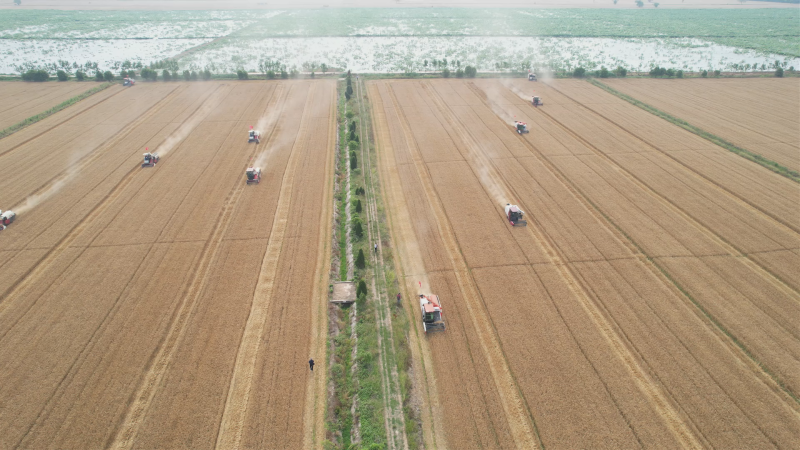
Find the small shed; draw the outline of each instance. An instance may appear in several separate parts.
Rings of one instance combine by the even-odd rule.
[[[330,302],[335,303],[342,303],[344,304],[356,302],[356,287],[354,281],[339,281],[332,284],[333,288]]]

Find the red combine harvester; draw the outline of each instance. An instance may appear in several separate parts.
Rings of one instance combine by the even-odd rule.
[[[160,159],[158,155],[155,153],[150,153],[148,152],[143,154],[143,160],[142,167],[153,167],[158,163]]]
[[[0,231],[5,230],[7,226],[11,224],[15,220],[16,214],[11,211],[0,211]]]
[[[259,130],[254,130],[252,126],[251,125],[249,132],[248,139],[248,143],[252,142],[256,142],[258,145],[260,142],[261,134]]]
[[[520,134],[529,133],[529,131],[526,123],[524,122],[519,121],[515,121],[515,129],[519,135]]]
[[[261,177],[261,168],[248,167],[246,171],[246,175],[247,179],[246,184],[256,183],[256,184],[260,183]]]
[[[543,106],[543,100],[538,96],[533,96],[532,99],[532,105],[536,107],[541,106]]]
[[[434,331],[445,331],[445,323],[442,318],[442,307],[438,296],[433,294],[426,295],[420,294],[419,296],[422,315],[423,326],[426,334],[429,330]]]
[[[512,226],[527,226],[527,221],[522,219],[525,213],[516,205],[507,204],[505,207],[505,211],[507,219]]]

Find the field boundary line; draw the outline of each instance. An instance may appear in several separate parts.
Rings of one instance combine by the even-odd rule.
[[[11,300],[22,290],[37,278],[74,242],[83,230],[98,217],[135,177],[138,167],[130,169],[110,191],[69,231],[52,247],[24,274],[4,292],[0,296],[0,317],[2,315]],[[166,104],[165,100],[172,97],[176,89],[155,104],[151,108],[121,130],[118,134],[99,145],[86,160],[75,164],[80,168],[85,166],[99,158],[102,149],[109,147],[127,137],[135,129],[144,123],[161,109]],[[68,167],[65,171],[53,178],[44,186],[29,195],[35,195],[48,189],[61,180],[68,178],[71,171]],[[99,182],[98,185],[113,175],[113,170],[108,176]]]
[[[329,125],[325,184],[320,222],[320,237],[317,252],[317,258],[311,308],[312,314],[312,328],[310,348],[311,358],[315,355],[321,361],[322,373],[328,374],[327,340],[328,332],[328,287],[330,280],[329,262],[331,250],[333,210],[334,172],[336,151],[337,123],[336,109],[337,105],[337,90],[335,80],[330,95]],[[322,449],[325,436],[325,418],[327,402],[327,376],[313,376],[308,378],[304,412],[304,447]],[[314,310],[313,292],[316,292],[316,314]],[[327,83],[326,80],[316,83]],[[318,355],[325,355],[321,359]]]
[[[288,221],[295,175],[299,154],[306,143],[305,137],[307,133],[309,107],[313,93],[310,88],[305,102],[300,127],[284,172],[279,196],[268,243],[263,257],[258,279],[254,289],[250,312],[238,347],[236,359],[214,448],[227,449],[240,449],[249,401],[262,336],[266,327],[266,321],[272,301],[273,290]],[[267,143],[269,144],[277,134],[277,120]],[[289,86],[286,92],[287,97],[293,86]]]
[[[379,361],[384,389],[384,415],[386,423],[387,440],[390,450],[394,450],[399,447],[403,450],[408,450],[408,440],[405,430],[405,416],[396,360],[394,332],[392,326],[391,312],[388,296],[388,287],[383,262],[383,251],[378,219],[378,210],[375,198],[375,185],[371,160],[370,138],[365,120],[373,116],[364,113],[364,80],[357,78],[356,84],[360,118],[359,125],[363,171],[368,195],[366,195],[368,225],[367,229],[369,242],[376,244],[378,249],[372,253],[371,258],[375,262],[371,284],[378,305],[375,309],[376,325],[380,327],[377,334],[379,349]],[[384,292],[380,292],[375,285],[380,273],[383,278]],[[384,339],[383,333],[388,334],[388,339]],[[397,403],[394,406],[392,400]]]
[[[407,300],[402,302],[405,314],[411,318],[410,323],[412,330],[408,335],[412,360],[419,368],[413,370],[415,388],[424,404],[420,409],[422,435],[424,446],[431,449],[446,448],[446,438],[438,412],[441,407],[438,396],[430,349],[422,343],[416,311],[410,304],[413,297],[409,295],[406,283],[413,274],[406,274],[407,265],[424,267],[421,261],[421,255],[412,253],[408,246],[400,244],[394,254],[399,279],[405,280],[400,285]],[[370,84],[367,90],[374,107],[372,111],[372,120],[376,135],[376,152],[379,170],[382,174],[379,179],[387,198],[387,217],[388,227],[392,236],[399,236],[398,243],[415,241],[415,235],[410,226],[411,222],[401,184],[397,174],[392,175],[394,149],[390,136],[384,105],[377,84]],[[385,89],[389,89],[386,82],[380,81]],[[378,151],[379,147],[387,151]]]
[[[784,166],[763,156],[731,143],[722,138],[693,125],[687,121],[683,120],[631,96],[615,89],[599,81],[592,78],[587,78],[588,82],[652,114],[684,129],[704,139],[737,155],[766,168],[793,181],[800,183],[800,173]],[[576,101],[570,97],[572,101]]]
[[[633,253],[645,261],[649,270],[677,294],[689,301],[698,311],[697,315],[701,320],[710,325],[717,335],[729,348],[744,354],[743,362],[751,366],[760,377],[766,383],[772,383],[773,389],[788,395],[796,401],[796,397],[786,389],[784,383],[765,366],[713,316],[695,299],[662,267],[652,258],[615,222],[577,186],[559,169],[550,162],[532,143],[520,136],[520,140],[541,163],[546,167],[567,187],[575,190],[577,199],[592,207],[589,210],[601,215],[614,228],[609,231],[615,230],[624,237],[623,242],[628,246],[636,249]],[[564,129],[580,142],[586,142],[557,121],[553,121],[556,125]],[[476,93],[483,99],[482,91],[476,87]],[[682,218],[684,215],[680,209],[676,211]],[[638,186],[640,182],[635,179],[631,181]],[[669,208],[674,205],[665,205]]]
[[[117,431],[107,447],[117,449],[127,449],[131,448],[148,409],[169,366],[173,356],[186,330],[189,319],[205,289],[208,279],[209,271],[213,264],[222,245],[224,235],[231,221],[237,203],[244,189],[238,179],[225,198],[219,216],[198,258],[195,271],[188,284],[184,287],[182,297],[173,313],[168,330],[159,347],[152,357],[149,365],[129,403],[127,412],[118,427]],[[219,153],[237,129],[233,124],[227,137],[218,147],[215,155]],[[246,108],[242,108],[241,113],[233,123],[241,122]],[[213,156],[206,167],[213,161]],[[253,151],[257,151],[257,145]]]
[[[678,215],[719,246],[728,254],[738,259],[784,293],[798,301],[800,293],[776,274],[751,257],[741,249],[695,218],[681,207],[649,186],[631,171],[623,167],[584,138],[573,131],[567,126],[544,110],[539,110],[539,112],[610,165],[617,168],[626,178],[668,209]],[[786,228],[786,224],[749,203],[688,167],[682,164],[686,169],[708,183],[725,195],[729,195],[733,200],[746,208],[756,210],[779,225]],[[562,94],[576,104],[588,110],[594,115],[604,119],[651,147],[666,155],[667,154],[599,113],[577,101],[551,86],[555,90]],[[793,231],[798,231],[791,227],[787,227]],[[784,248],[778,250],[789,250]]]
[[[665,420],[665,424],[685,448],[700,448],[704,447],[698,441],[692,426],[687,425],[669,395],[665,393],[642,365],[644,361],[614,320],[604,309],[601,302],[594,301],[579,277],[575,274],[571,265],[534,214],[531,218],[536,227],[526,227],[574,296],[606,341],[613,352],[625,366],[634,382],[647,397],[650,403]],[[468,151],[473,154],[466,159],[471,168],[477,165],[485,167],[489,176],[516,197],[521,202],[521,198],[513,187],[497,168],[489,157],[482,152],[469,128],[448,110],[452,117],[446,118],[459,124],[467,131],[468,140],[459,135]],[[440,110],[446,107],[435,88],[431,87],[431,97]],[[606,385],[607,393],[630,428],[633,435],[638,437]],[[588,357],[584,355],[605,387],[605,382]],[[486,108],[491,109],[482,95],[478,95]],[[548,291],[548,295],[561,314],[556,302]],[[527,264],[531,271],[533,265]]]
[[[0,139],[4,138],[14,133],[23,129],[65,109],[74,104],[108,88],[115,84],[108,82],[87,90],[78,95],[68,99],[59,104],[33,116],[27,118],[20,122],[10,126],[0,131]],[[121,89],[118,93],[123,91]]]
[[[520,392],[504,354],[498,337],[491,320],[478,320],[489,316],[472,275],[462,253],[454,232],[448,223],[444,223],[440,218],[447,217],[432,181],[432,177],[423,158],[419,152],[418,143],[415,136],[411,133],[407,120],[394,91],[390,87],[389,92],[397,110],[413,161],[433,213],[444,247],[447,252],[473,325],[479,338],[484,355],[488,362],[513,439],[518,447],[527,448],[541,448],[542,444],[537,434],[535,425]]]

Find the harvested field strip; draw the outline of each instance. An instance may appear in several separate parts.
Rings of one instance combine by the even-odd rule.
[[[622,362],[637,386],[659,413],[668,425],[674,436],[678,438],[683,447],[699,447],[700,445],[695,439],[693,430],[684,423],[671,403],[640,363],[639,357],[630,352],[629,345],[616,331],[617,325],[610,322],[589,298],[584,288],[578,282],[574,274],[551,237],[542,231],[541,222],[534,216],[536,226],[528,228],[549,258],[552,265],[558,272],[564,284],[582,307],[594,327],[613,350],[611,353]],[[481,152],[482,147],[477,142],[465,139],[470,154],[464,156],[472,165],[474,171],[489,168],[489,176],[510,190],[506,198],[523,199],[511,185],[502,178],[501,171],[493,168],[493,161]],[[470,136],[478,128],[462,122],[458,128],[468,130],[464,137]],[[429,97],[437,101],[439,109],[444,109],[444,103],[434,94]],[[527,371],[518,371],[519,376]]]
[[[681,390],[673,390],[677,387],[684,383],[683,381],[683,374],[681,373],[674,377],[672,381],[667,384],[673,396],[677,395],[676,399],[678,399],[680,404],[684,405],[688,405],[687,401],[694,401],[692,400],[697,394],[692,392],[688,397],[683,394]],[[778,401],[778,404],[781,404],[780,396],[776,397],[772,394],[770,394],[768,389],[757,377],[752,380],[756,383],[751,383],[749,389],[763,392],[758,395],[764,395],[766,392],[766,398],[770,398],[769,402],[773,402]],[[786,439],[796,432],[793,432],[786,434],[777,433],[773,430],[765,431],[770,436],[769,439],[774,442],[775,438],[779,442],[788,442]],[[777,411],[783,411],[779,413],[784,415],[784,420],[788,420],[788,423],[794,424],[797,420],[790,414],[786,416],[787,411],[791,411],[791,406],[789,406],[790,410],[785,409],[787,405],[784,403]],[[728,395],[740,405],[746,405],[748,402],[741,402],[742,394],[735,390],[728,390]],[[698,343],[703,341],[703,346],[707,347],[710,345],[712,349],[715,346],[719,346],[720,341],[712,337],[711,339],[699,340]],[[639,322],[638,320],[629,321],[625,320],[618,323],[618,324],[628,330],[626,333],[632,338],[633,335],[629,334],[631,329],[630,326]],[[711,374],[715,377],[728,372],[724,370],[719,371],[719,368],[713,368],[712,366],[708,366],[707,373]],[[727,354],[728,361],[726,364],[733,364],[737,367],[740,363],[736,360],[742,356],[735,357],[731,359],[732,355],[725,350],[722,354]],[[707,437],[713,442],[721,442],[720,439],[724,439],[724,434],[719,434],[716,431]],[[652,359],[652,350],[641,353],[643,357],[650,361],[650,364],[658,363],[658,359]],[[682,314],[688,314],[689,318],[695,317],[689,321],[698,320],[692,311],[692,308],[684,308]],[[704,417],[709,413],[704,413],[698,410],[695,410],[691,417],[698,418]],[[671,366],[668,363],[664,368],[655,372],[660,376],[664,376],[666,373],[662,371]],[[639,338],[630,341],[639,347],[643,342]],[[698,423],[704,431],[710,430],[708,423],[704,424]],[[739,376],[744,380],[751,376],[746,373],[739,372]],[[472,132],[476,127],[472,124],[463,128]],[[755,436],[760,435],[765,436],[759,432],[749,435],[754,439],[760,439]],[[659,348],[664,346],[664,342],[658,342],[654,348]],[[613,313],[612,314],[616,316],[617,307],[610,309],[607,310]],[[631,277],[632,280],[637,280],[642,279],[642,276]],[[618,259],[620,263],[632,260],[629,259]],[[645,288],[640,292],[648,292],[653,288]],[[773,406],[764,409],[764,411],[770,411],[775,408]],[[538,174],[535,179],[539,180],[542,179],[542,174]],[[448,104],[453,104],[452,99],[448,99]],[[708,388],[704,388],[705,392],[711,393]],[[686,322],[686,318],[681,321],[675,322],[676,323]],[[619,297],[617,296],[611,296],[608,298],[613,299]],[[535,209],[537,217],[539,213],[539,209]],[[659,302],[654,305],[663,305],[664,303]],[[504,175],[508,174],[508,170],[503,171]],[[668,284],[670,283],[666,280],[661,281]],[[753,367],[757,373],[758,372],[757,368]],[[762,420],[758,419],[762,423],[766,423]],[[656,274],[658,274],[658,270],[655,270]],[[663,308],[663,306],[658,306],[659,308]],[[718,350],[715,350],[714,352],[718,353]],[[711,386],[716,384],[712,382]],[[728,426],[734,426],[732,423]],[[557,169],[555,173],[559,173]],[[646,294],[643,298],[647,298]],[[609,300],[604,300],[602,301],[606,302]],[[748,431],[748,433],[752,433],[752,431]],[[770,412],[769,414],[774,414]],[[778,436],[783,436],[779,438]]]
[[[180,340],[186,329],[186,325],[208,282],[210,269],[213,265],[222,246],[222,239],[229,225],[235,207],[244,189],[241,183],[237,183],[229,192],[222,208],[217,217],[212,231],[203,248],[196,266],[196,270],[184,292],[174,319],[170,326],[169,331],[152,364],[141,383],[139,390],[136,394],[124,421],[120,426],[112,448],[131,448],[134,444],[139,428],[156,393]],[[231,126],[228,139],[238,130]],[[256,146],[253,151],[253,156],[258,148]],[[219,147],[218,152],[223,148]]]
[[[720,137],[699,128],[690,123],[669,114],[634,98],[591,78],[590,82],[603,89],[619,97],[640,108],[666,120],[709,141],[710,142],[721,147],[746,159],[756,163],[776,173],[796,182],[800,182],[800,174],[797,167],[790,168],[767,158],[759,154],[733,144]]]
[[[459,244],[451,224],[438,219],[447,216],[442,200],[439,196],[429,168],[425,163],[418,139],[408,130],[409,120],[403,108],[398,108],[400,118],[406,132],[406,141],[419,177],[430,205],[442,240],[454,270],[455,277],[473,321],[473,325],[478,334],[483,352],[487,359],[502,402],[515,445],[530,448],[541,445],[535,429],[536,425],[522,398],[514,376],[511,372],[496,333],[491,324],[477,319],[487,316],[485,306],[481,300],[478,288],[467,264],[467,257]],[[399,105],[396,94],[390,84],[394,105]]]
[[[2,98],[2,104],[0,108],[0,130],[3,130],[27,118],[52,108],[93,88],[93,84],[69,83],[49,83],[38,85],[35,93],[29,92],[23,92],[18,95],[14,95]],[[18,83],[0,82],[0,91],[6,91],[10,86]]]

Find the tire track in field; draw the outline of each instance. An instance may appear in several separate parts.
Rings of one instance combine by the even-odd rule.
[[[184,294],[174,315],[169,330],[134,396],[123,421],[120,425],[114,438],[107,447],[117,449],[131,449],[138,430],[154,397],[161,380],[167,369],[180,340],[185,333],[188,320],[207,284],[211,269],[222,245],[222,238],[231,222],[235,208],[246,185],[237,180],[225,199],[213,228],[200,254],[195,271],[189,283],[184,289]],[[214,155],[220,152],[236,131],[236,127],[232,126],[231,130]],[[231,122],[239,123],[248,108],[242,108],[239,116]],[[248,160],[252,159],[258,152],[259,143],[253,149]],[[213,156],[208,164],[212,164]],[[194,183],[200,182],[200,177]]]
[[[119,182],[70,230],[22,276],[4,292],[0,296],[0,317],[17,294],[39,278],[42,274],[74,241],[95,219],[105,211],[133,180],[138,172],[139,167],[134,167],[121,177]],[[79,171],[100,157],[102,148],[108,148],[118,145],[138,127],[143,124],[169,103],[163,101],[176,95],[177,87],[161,101],[157,102],[154,106],[125,128],[114,138],[101,145],[94,151],[92,156],[77,164],[78,168],[72,170]],[[68,176],[69,168],[30,195],[46,191]],[[113,171],[109,171],[109,176],[113,176]],[[99,186],[107,177],[98,183]],[[40,235],[47,231],[43,230]]]
[[[642,364],[643,359],[633,348],[616,323],[600,306],[593,301],[586,288],[577,277],[567,259],[551,237],[547,234],[535,215],[530,217],[536,226],[526,228],[532,235],[568,287],[609,345],[613,352],[625,366],[637,386],[647,397],[650,403],[665,420],[667,426],[684,448],[704,448],[695,435],[695,430],[684,422],[668,394],[663,391]],[[427,88],[428,94],[453,130],[462,129],[467,132],[458,136],[470,154],[464,156],[478,179],[485,185],[484,177],[475,172],[476,167],[482,167],[493,181],[513,195],[520,203],[522,198],[483,152],[469,128],[449,110],[435,88],[429,85],[423,85]],[[621,414],[621,409],[609,391],[609,396]],[[605,382],[595,368],[595,372],[605,387]]]
[[[609,217],[576,185],[557,167],[544,156],[524,137],[518,135],[518,138],[538,161],[542,163],[585,207],[603,222],[606,222],[614,226],[608,229],[613,233],[646,264],[649,271],[668,286],[681,298],[686,298],[685,290],[669,276],[669,272],[654,259],[649,257],[644,250]],[[781,381],[769,373],[764,371],[765,365],[754,358],[748,350],[743,348],[735,338],[731,339],[728,331],[720,328],[719,321],[703,309],[697,313],[701,321],[708,324],[720,339],[728,344],[735,354],[740,355],[741,360],[759,374],[760,378],[777,392],[784,393],[781,386]],[[609,164],[617,166],[613,161],[563,125],[554,120],[556,125],[593,151]],[[684,214],[681,210],[659,196],[654,195],[655,199],[677,214],[696,226],[702,227]],[[492,108],[485,93],[473,83],[469,83],[472,90],[483,102],[487,107]],[[637,179],[632,177],[631,182],[648,192],[651,190]],[[732,250],[725,245],[724,241],[720,242],[712,236],[707,236],[727,251]],[[693,299],[689,299],[689,306],[698,307]],[[625,170],[620,168],[621,175],[630,178]],[[793,291],[787,286],[784,291],[793,296]],[[739,261],[746,263],[748,259],[738,257]],[[540,107],[538,112],[543,112]]]
[[[4,151],[0,152],[0,157],[35,139],[57,128],[63,124],[91,110],[115,96],[125,91],[125,89],[119,89],[117,92],[113,93],[107,97],[81,111],[54,124],[43,131],[19,143]],[[92,97],[92,95],[82,100],[86,100]],[[98,94],[103,91],[95,93],[94,95]],[[110,90],[114,88],[112,87],[107,89]],[[80,105],[80,102],[76,103]],[[12,136],[9,135],[5,137]]]
[[[705,181],[711,188],[731,197],[746,208],[756,211],[776,222],[800,234],[800,226],[784,220],[763,209],[757,205],[738,195],[675,157],[611,119],[606,117],[592,108],[576,100],[552,85],[548,84],[550,88],[567,98],[575,104],[587,110],[597,117],[602,119],[623,131],[630,136],[662,154],[681,166],[697,177]],[[543,110],[542,113],[561,126],[582,142],[587,142]],[[599,150],[587,143],[593,151],[599,152]]]
[[[473,277],[465,260],[452,228],[440,218],[448,217],[433,185],[431,176],[419,150],[416,138],[411,131],[406,116],[390,84],[388,90],[397,113],[417,172],[429,203],[434,211],[433,216],[449,258],[472,322],[493,377],[514,441],[519,448],[540,448],[542,444],[537,436],[535,423],[520,392],[502,349],[500,342]]]
[[[620,165],[599,149],[541,108],[537,110],[553,123],[586,147],[601,159],[614,168],[627,179],[668,209],[682,218],[706,237],[719,246],[727,253],[743,263],[756,273],[795,300],[800,301],[799,292],[780,277],[748,254],[707,226],[701,223],[681,207],[647,185],[640,177]],[[701,175],[696,174],[714,186],[712,188],[725,194],[731,194],[736,202],[751,210],[761,211],[727,190]],[[662,153],[667,154],[610,120],[603,117],[606,120],[622,129],[628,134]],[[594,115],[602,117],[600,114],[558,91],[577,104],[591,111]],[[779,226],[785,225],[783,222],[767,214],[770,219],[775,219]],[[683,167],[694,173],[695,171],[681,163]],[[522,139],[529,147],[530,145],[526,140]]]
[[[372,84],[368,90],[373,106],[373,122],[379,146],[387,151],[376,150],[381,184],[386,195],[388,212],[387,219],[390,232],[398,245],[395,255],[399,272],[398,279],[408,281],[408,277],[416,278],[416,274],[407,273],[407,268],[424,267],[419,251],[404,244],[416,241],[407,206],[397,174],[396,167],[392,170],[394,151],[382,98],[377,85]],[[423,398],[422,402],[426,407],[421,408],[420,415],[423,441],[426,448],[446,447],[444,431],[440,420],[433,419],[440,416],[440,404],[436,385],[431,352],[429,347],[423,345],[420,336],[419,321],[412,320],[409,325],[414,329],[408,335],[412,360],[419,365],[420,370],[414,370],[415,385]],[[405,313],[410,317],[416,317],[416,309],[408,306],[410,301],[403,302]],[[407,293],[404,283],[400,282],[401,288]],[[407,300],[414,296],[406,295]],[[385,157],[387,162],[381,162]]]
[[[282,247],[289,218],[292,193],[300,150],[308,138],[308,134],[310,106],[314,90],[312,85],[308,92],[301,119],[300,128],[296,136],[302,143],[295,142],[285,169],[270,235],[255,288],[250,311],[239,346],[217,438],[215,447],[219,449],[239,449],[241,444],[257,358],[265,328]],[[268,147],[275,134],[277,123],[266,142]],[[285,103],[285,95],[281,102],[281,111]]]

